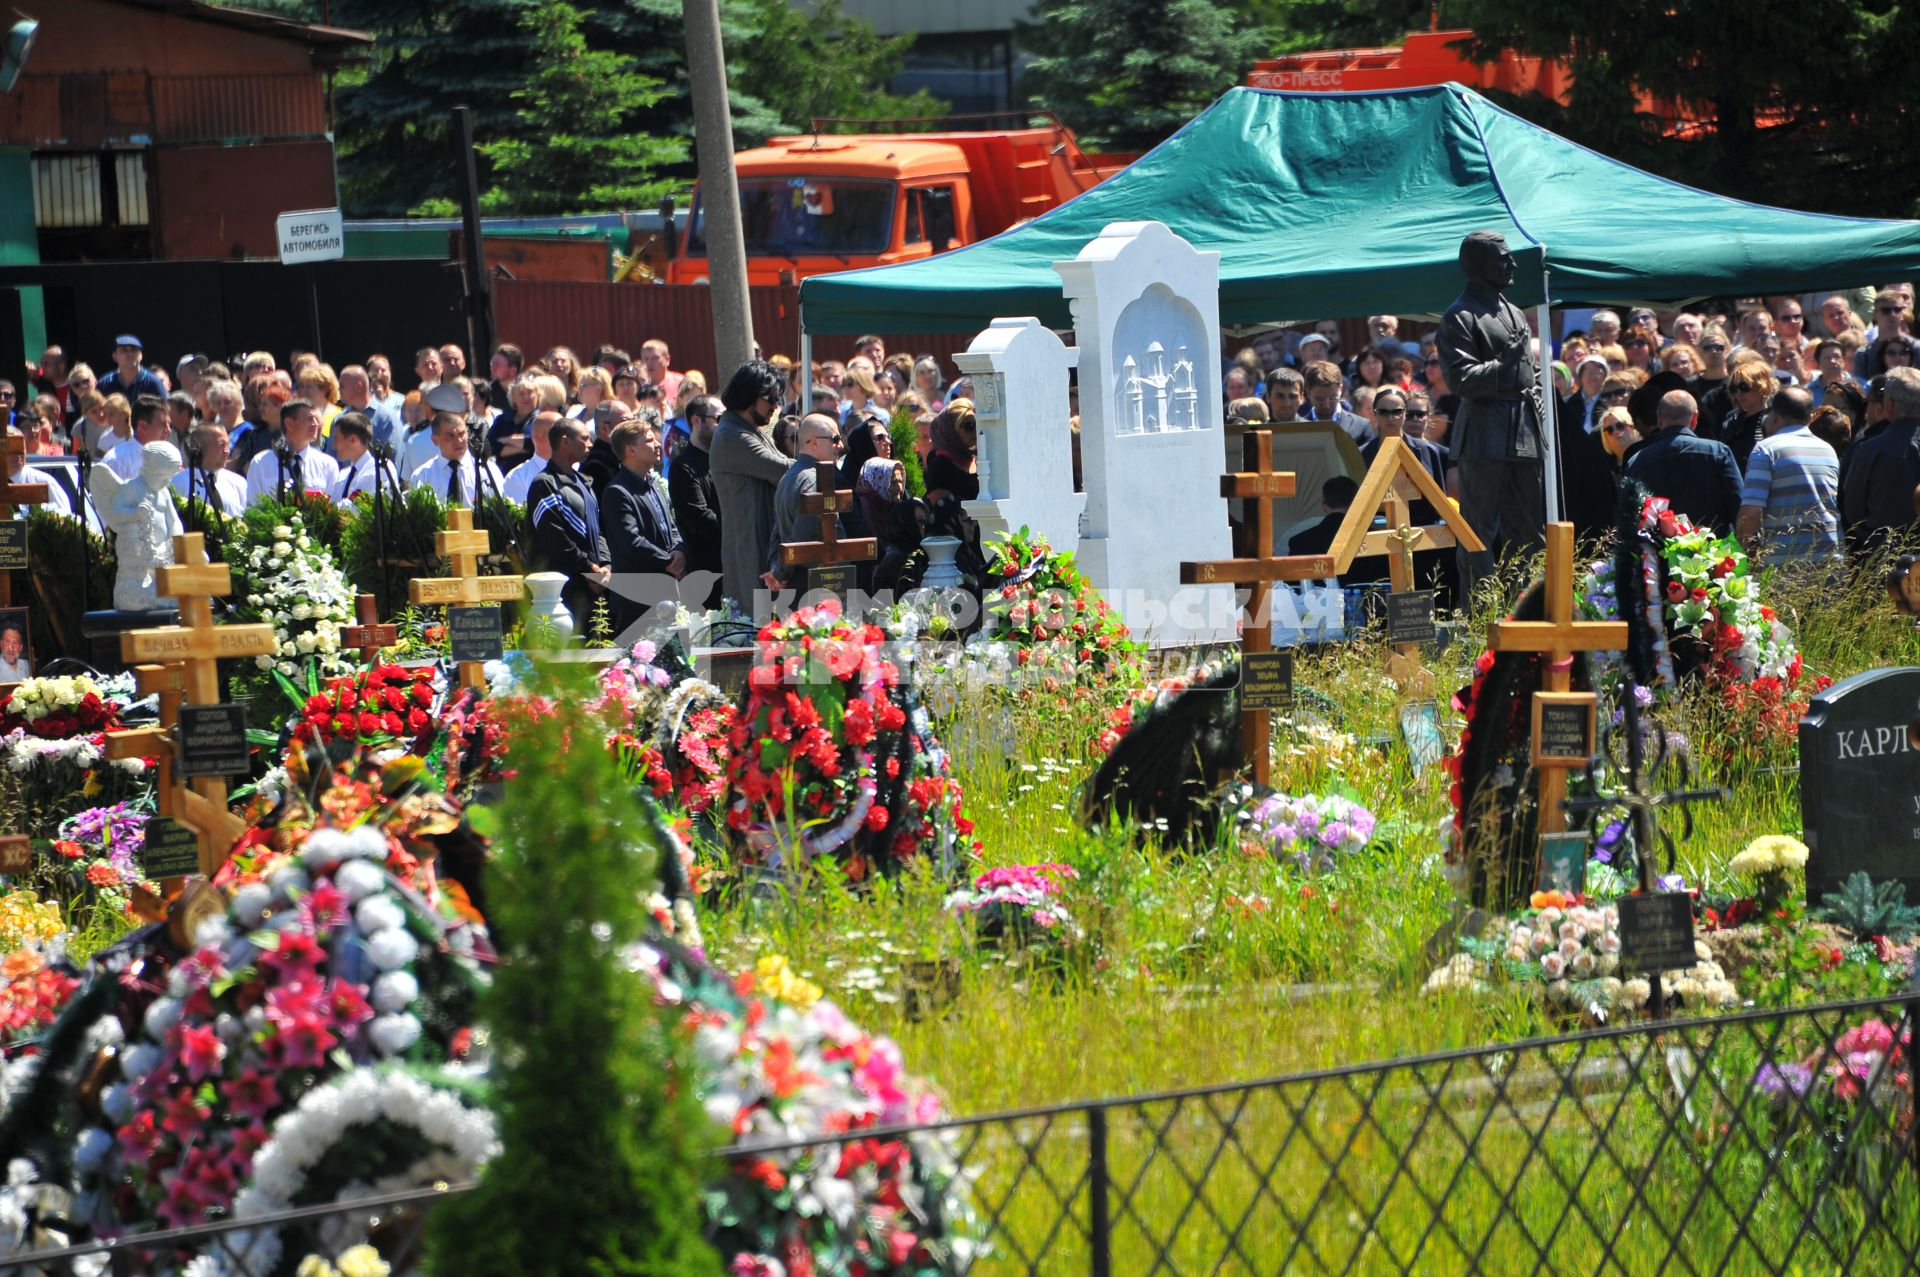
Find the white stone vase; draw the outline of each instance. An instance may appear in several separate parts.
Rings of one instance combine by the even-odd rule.
[[[961,583],[961,575],[955,561],[961,542],[957,537],[943,535],[926,537],[921,543],[929,561],[921,583],[923,589],[942,589],[958,587]]]
[[[568,578],[563,574],[556,572],[538,572],[525,575],[524,582],[532,601],[528,619],[544,618],[564,642],[574,636],[574,621],[561,596]]]

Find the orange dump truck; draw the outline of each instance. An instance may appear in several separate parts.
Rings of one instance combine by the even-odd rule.
[[[1135,155],[1086,155],[1065,127],[1054,121],[1044,126],[1004,130],[896,133],[828,133],[774,138],[765,146],[735,156],[743,214],[750,285],[777,284],[814,275],[925,257],[989,237],[1065,202],[1125,166]],[[704,283],[708,277],[702,197],[698,187],[666,278],[669,283]]]

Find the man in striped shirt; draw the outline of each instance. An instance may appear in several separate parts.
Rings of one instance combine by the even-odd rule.
[[[1838,458],[1833,448],[1810,431],[1808,423],[1814,407],[1811,393],[1802,387],[1785,387],[1774,394],[1767,419],[1767,436],[1756,443],[1748,462],[1736,527],[1737,536],[1747,552],[1771,567],[1823,569],[1842,555],[1838,505]]]

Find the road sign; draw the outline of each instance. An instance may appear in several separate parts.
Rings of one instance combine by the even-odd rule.
[[[344,257],[344,222],[339,208],[284,212],[275,219],[280,260],[284,264],[336,260]]]

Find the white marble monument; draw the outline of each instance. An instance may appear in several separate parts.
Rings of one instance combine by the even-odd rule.
[[[1180,563],[1234,557],[1220,484],[1225,446],[1222,412],[1218,300],[1219,253],[1198,251],[1158,221],[1110,224],[1071,261],[1054,263],[1072,311],[1079,355],[1082,470],[1087,499],[1079,539],[1079,562],[1137,635],[1154,646],[1234,640],[1238,614],[1230,586],[1181,586]]]
[[[1079,354],[1033,317],[997,318],[954,361],[971,378],[977,426],[977,454],[981,495],[964,507],[981,525],[983,537],[1024,526],[1044,537],[1056,551],[1074,551],[1086,496],[1073,490],[1069,376]]]

